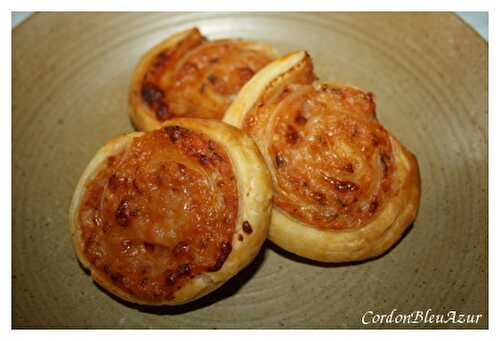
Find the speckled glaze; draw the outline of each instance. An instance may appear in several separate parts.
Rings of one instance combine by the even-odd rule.
[[[197,328],[370,328],[417,327],[484,328],[488,326],[487,285],[487,43],[454,14],[321,13],[183,14],[44,13],[34,15],[13,30],[13,239],[13,327]],[[416,221],[404,238],[386,255],[367,262],[341,265],[324,265],[296,257],[267,242],[254,262],[221,288],[196,302],[176,307],[147,308],[128,304],[113,298],[90,281],[74,256],[67,224],[67,212],[78,177],[99,146],[112,137],[133,130],[127,115],[127,95],[134,66],[145,51],[172,33],[197,25],[209,38],[238,37],[257,40],[274,46],[282,53],[304,49],[310,52],[319,78],[356,85],[375,94],[378,119],[418,157],[422,180],[422,200]],[[483,314],[478,324],[363,325],[362,316],[367,310],[389,314],[394,309],[406,313],[429,309],[438,314],[452,310]]]

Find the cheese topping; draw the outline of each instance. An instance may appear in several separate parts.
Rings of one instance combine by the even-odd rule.
[[[145,75],[141,89],[141,96],[144,102],[153,110],[158,120],[162,121],[175,117],[196,117],[221,119],[225,111],[241,88],[256,72],[273,60],[274,56],[268,52],[258,48],[254,44],[247,41],[226,39],[222,40],[207,41],[200,35],[190,35],[185,39],[181,41],[176,45],[158,54]]]
[[[375,118],[375,105],[371,94],[354,88],[319,84],[312,82],[313,77],[306,78],[299,82],[294,82],[273,93],[263,95],[264,100],[256,104],[246,116],[243,127],[257,142],[273,175],[275,194],[273,199],[275,206],[302,222],[319,228],[330,229],[341,229],[356,228],[366,224],[379,212],[396,187],[393,183],[394,159],[389,135]]]
[[[230,160],[222,147],[203,135],[179,126],[168,126],[162,129],[136,137],[128,148],[120,154],[108,158],[107,164],[87,186],[79,213],[79,219],[83,244],[83,252],[95,271],[106,277],[121,289],[136,297],[147,300],[172,299],[175,293],[186,281],[203,272],[218,271],[230,253],[238,210],[238,198],[237,185]]]

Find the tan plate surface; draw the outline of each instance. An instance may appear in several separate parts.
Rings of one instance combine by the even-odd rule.
[[[479,324],[467,327],[487,327],[487,43],[453,14],[256,14],[37,14],[15,29],[13,36],[13,327],[81,327],[242,328],[321,327],[329,328],[362,327],[361,317],[368,309],[384,314],[396,309],[400,312],[431,309],[438,314],[452,310],[484,314]],[[192,304],[174,308],[143,308],[119,302],[98,288],[78,264],[73,252],[67,225],[68,206],[78,178],[98,147],[114,135],[133,130],[127,116],[127,91],[133,68],[143,52],[169,34],[197,24],[210,38],[227,37],[251,38],[273,44],[283,52],[301,49],[309,49],[321,78],[350,83],[375,92],[379,119],[417,155],[422,175],[423,190],[422,203],[415,225],[399,244],[383,257],[359,264],[328,266],[299,259],[282,251],[268,243],[254,263],[216,292]]]

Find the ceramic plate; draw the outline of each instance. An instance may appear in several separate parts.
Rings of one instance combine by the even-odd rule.
[[[95,13],[65,14],[37,13],[13,30],[13,242],[13,326],[19,328],[33,327],[154,328],[298,328],[487,327],[487,43],[454,14],[410,13],[244,13],[202,14],[159,13],[135,14]],[[267,242],[255,261],[220,289],[202,299],[183,306],[150,308],[126,304],[117,300],[98,287],[78,264],[73,251],[68,226],[68,208],[77,180],[98,148],[114,135],[134,130],[127,116],[127,93],[133,70],[141,55],[158,42],[173,33],[197,25],[209,38],[236,37],[254,39],[274,45],[283,53],[307,48],[321,78],[355,85],[375,93],[379,120],[417,156],[422,176],[422,200],[418,216],[412,228],[390,252],[374,260],[355,264],[326,265],[301,259],[285,252]],[[405,314],[432,309],[432,313],[446,314],[450,311],[483,314],[478,324],[363,324],[364,313],[387,314],[394,309]]]

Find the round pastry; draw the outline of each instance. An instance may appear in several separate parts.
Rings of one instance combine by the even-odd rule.
[[[70,226],[75,250],[78,258],[85,268],[89,269],[94,280],[112,294],[130,302],[149,305],[176,305],[194,300],[216,289],[247,265],[255,258],[267,236],[272,207],[272,181],[264,161],[254,142],[240,130],[216,120],[181,118],[168,121],[158,130],[125,134],[111,140],[98,151],[82,175],[75,191],[70,210]]]
[[[134,125],[140,130],[146,131],[158,128],[163,121],[177,117],[192,117],[221,119],[225,111],[242,86],[260,69],[279,56],[272,47],[252,41],[233,39],[207,40],[196,27],[173,35],[150,50],[144,55],[135,70],[129,96],[129,114]]]
[[[306,52],[299,52],[282,57],[261,70],[243,88],[226,113],[223,121],[241,128],[254,138],[272,174],[274,188],[272,220],[268,238],[283,249],[304,257],[323,262],[342,262],[363,260],[381,255],[400,239],[403,233],[415,218],[420,198],[420,180],[418,166],[415,156],[410,152],[380,124],[375,115],[375,105],[372,94],[351,86],[333,83],[322,83],[316,80],[311,60]]]

